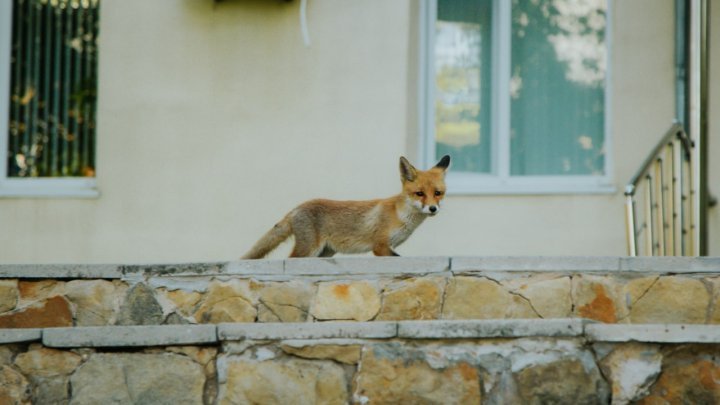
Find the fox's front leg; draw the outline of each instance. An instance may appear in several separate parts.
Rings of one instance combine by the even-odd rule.
[[[375,256],[400,256],[394,251],[393,251],[389,244],[390,243],[379,243],[381,244],[376,244],[374,248],[373,247],[373,252]]]

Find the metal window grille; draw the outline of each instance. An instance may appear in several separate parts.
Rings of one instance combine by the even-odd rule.
[[[100,0],[13,0],[13,23],[11,57],[11,77],[7,167],[7,177],[95,177],[95,128],[97,76],[97,44]]]

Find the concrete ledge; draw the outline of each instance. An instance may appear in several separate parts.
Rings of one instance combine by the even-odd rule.
[[[227,262],[205,263],[131,265],[96,264],[78,265],[68,264],[44,265],[0,264],[0,278],[53,279],[126,279],[149,277],[169,277],[240,276],[250,277],[287,278],[308,276],[315,277],[328,277],[437,274],[462,273],[487,272],[550,272],[573,273],[599,272],[608,273],[650,273],[657,274],[720,273],[720,257],[538,257],[499,256],[493,257],[371,257],[310,258],[277,260],[250,260]]]
[[[398,337],[403,338],[426,339],[465,338],[526,337],[531,336],[544,337],[575,337],[583,335],[584,325],[587,321],[582,319],[551,319],[547,320],[533,319],[514,319],[510,320],[501,319],[497,320],[468,320],[446,321],[406,321],[398,322]]]
[[[620,259],[616,257],[546,257],[499,256],[495,257],[452,257],[451,270],[455,272],[465,272],[482,271],[497,272],[501,271],[518,272],[529,272],[533,271],[544,272],[561,272],[616,271],[620,268]]]
[[[356,258],[312,258],[290,259],[285,260],[285,275],[356,275],[383,274],[387,273],[396,274],[423,274],[443,272],[449,270],[450,262],[450,257],[360,257]]]
[[[101,264],[95,265],[51,264],[45,265],[0,265],[0,278],[21,278],[62,279],[117,279],[122,278],[122,273],[119,265],[105,265]]]
[[[216,325],[146,325],[142,326],[120,326],[50,328],[44,329],[42,336],[42,343],[48,347],[131,347],[200,344],[217,343]]]
[[[282,275],[284,271],[284,264],[282,260],[245,260],[241,261],[214,263],[193,263],[158,265],[140,265],[122,266],[121,269],[124,276],[141,275],[158,277],[167,276],[204,276],[227,275]]]
[[[720,257],[537,257],[500,256],[496,257],[452,257],[451,268],[453,272],[552,272],[627,272],[674,273],[705,273],[720,272]]]
[[[339,338],[345,339],[362,338],[394,338],[397,334],[397,322],[316,322],[314,323],[245,323],[223,324],[218,325],[218,339],[223,340],[241,340],[245,339],[266,340]]]
[[[632,325],[610,324],[590,324],[585,326],[585,334],[588,340],[598,342],[632,342],[630,341],[653,343],[720,343],[720,325],[662,324],[640,324]]]
[[[31,329],[0,329],[0,344],[40,341],[47,347],[69,348],[76,347],[130,347],[214,344],[223,341],[260,340],[280,340],[298,342],[305,340],[320,340],[326,342],[371,339],[460,339],[553,337],[558,338],[574,338],[583,337],[589,342],[603,342],[616,343],[631,342],[662,343],[720,343],[720,325],[650,324],[637,325],[617,324],[603,324],[581,319],[519,319],[513,320],[406,321],[392,322],[241,323],[212,325],[109,326],[105,327],[78,327]]]
[[[37,341],[41,340],[42,334],[42,329],[36,328],[29,328],[27,329],[0,329],[0,344],[19,343]]]
[[[720,272],[720,257],[624,257],[620,259],[620,271],[631,272],[677,273],[697,273]]]

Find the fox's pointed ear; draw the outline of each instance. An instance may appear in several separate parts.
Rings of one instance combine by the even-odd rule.
[[[414,181],[417,177],[417,169],[410,164],[410,163],[406,158],[401,156],[400,159],[400,168],[401,180],[404,182],[408,181],[410,182]]]
[[[440,160],[435,166],[435,168],[438,168],[443,170],[444,171],[448,171],[446,170],[450,167],[451,159],[449,155],[444,155]]]

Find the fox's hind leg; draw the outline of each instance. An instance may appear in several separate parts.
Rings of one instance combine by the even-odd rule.
[[[318,257],[324,249],[324,243],[318,239],[320,239],[313,227],[302,223],[304,218],[298,214],[293,220],[293,231],[295,242],[294,247],[289,257]]]
[[[322,250],[319,255],[319,257],[330,257],[334,256],[336,252],[331,248],[326,245]]]
[[[295,244],[293,249],[289,257],[316,257],[320,256],[323,251],[323,245],[318,245],[315,241],[314,235],[306,235],[304,236],[296,234],[295,237]]]

